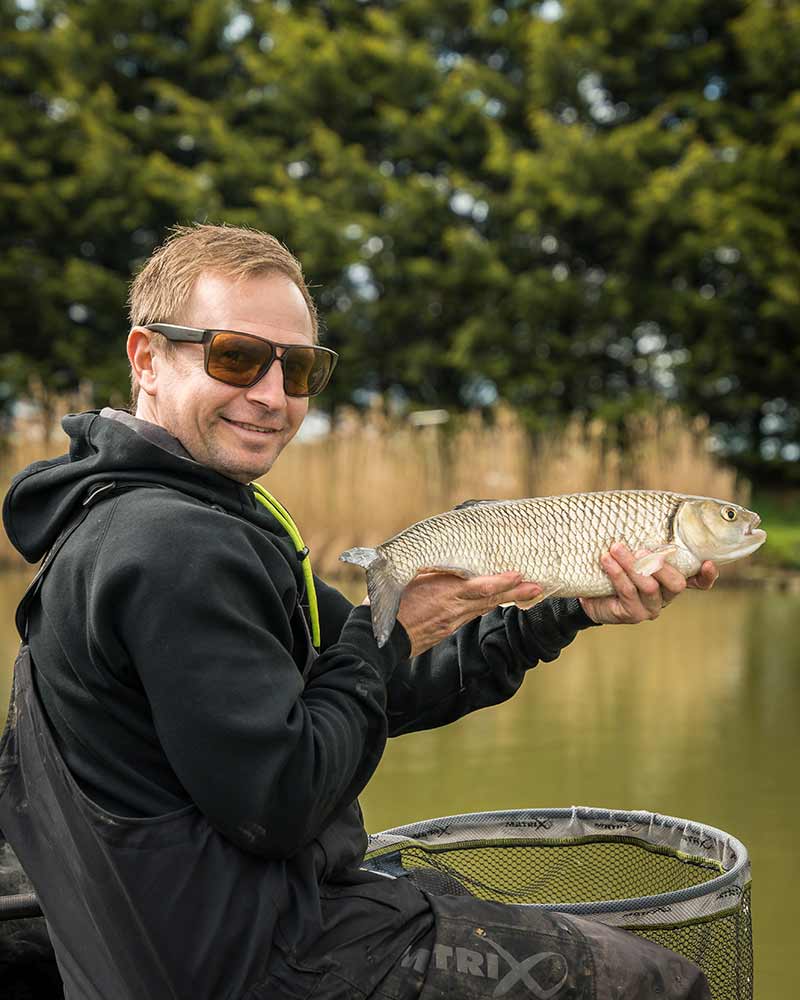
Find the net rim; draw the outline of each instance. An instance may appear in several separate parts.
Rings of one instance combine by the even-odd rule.
[[[479,841],[502,841],[495,846],[534,845],[538,842],[567,845],[572,842],[632,842],[656,847],[686,862],[700,861],[709,867],[720,866],[722,872],[706,882],[670,892],[622,899],[597,900],[574,903],[519,903],[515,904],[545,910],[602,917],[605,913],[609,920],[624,925],[625,919],[654,925],[664,923],[679,906],[682,910],[681,923],[704,919],[734,908],[750,882],[750,865],[747,849],[741,841],[718,828],[686,819],[639,810],[621,810],[583,806],[506,810],[459,814],[414,822],[370,835],[365,864],[398,851],[409,845],[438,850],[477,847]],[[502,838],[492,837],[491,830],[503,832]],[[465,834],[472,834],[472,844]]]

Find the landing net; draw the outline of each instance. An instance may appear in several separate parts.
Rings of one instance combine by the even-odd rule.
[[[695,962],[707,976],[714,1000],[753,1000],[753,961],[750,898],[750,864],[745,846],[737,839],[717,829],[681,819],[644,812],[574,807],[566,809],[535,809],[469,814],[426,820],[371,835],[364,867],[390,875],[409,874],[426,892],[436,894],[469,894],[482,899],[532,906],[584,916],[630,931],[672,950]]]

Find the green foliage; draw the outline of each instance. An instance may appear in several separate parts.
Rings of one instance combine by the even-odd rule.
[[[768,566],[796,571],[800,571],[800,495],[795,491],[784,491],[777,493],[759,493],[753,497],[750,506],[760,514],[763,526],[767,531],[767,541],[759,555],[759,561]]]
[[[124,392],[125,281],[174,223],[196,219],[246,224],[272,231],[300,256],[327,323],[327,342],[344,354],[328,399],[330,405],[389,390],[416,405],[483,406],[500,393],[537,428],[577,410],[615,419],[663,395],[710,415],[721,445],[742,469],[763,479],[800,481],[800,421],[796,376],[800,363],[800,7],[789,0],[657,0],[531,2],[476,0],[277,0],[121,0],[111,9],[99,0],[0,0],[0,218],[2,225],[0,348],[6,395],[22,392],[32,373],[53,389],[90,377],[100,400]]]

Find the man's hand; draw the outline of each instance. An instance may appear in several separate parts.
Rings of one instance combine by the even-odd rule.
[[[688,579],[672,566],[666,565],[651,575],[641,575],[632,570],[638,556],[645,554],[645,549],[635,555],[623,544],[617,543],[611,547],[611,552],[601,557],[601,564],[611,581],[617,593],[608,597],[580,598],[581,605],[588,616],[597,623],[612,624],[632,624],[657,618],[662,610],[687,587],[709,591],[720,574],[712,561],[705,561],[697,575]]]
[[[424,652],[452,633],[462,625],[502,604],[531,601],[543,592],[538,584],[522,583],[522,574],[514,571],[501,574],[464,579],[448,573],[423,573],[414,578],[404,591],[397,616],[411,639],[411,656]]]

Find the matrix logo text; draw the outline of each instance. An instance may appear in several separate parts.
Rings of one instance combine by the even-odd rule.
[[[414,839],[420,840],[432,837],[445,836],[451,831],[451,824],[440,826],[433,826],[414,835]]]
[[[547,819],[540,819],[536,818],[531,820],[512,820],[508,821],[504,824],[506,828],[522,828],[538,830],[550,830],[553,825],[552,821]]]
[[[432,955],[428,949],[407,949],[400,965],[405,968],[413,967],[416,971],[422,973],[431,965],[434,969],[498,981],[493,993],[494,997],[504,997],[518,982],[526,987],[530,995],[538,1000],[550,1000],[556,996],[568,978],[569,971],[565,957],[557,952],[541,952],[519,960],[499,944],[486,937],[481,939],[495,950],[485,954],[478,951],[458,946],[435,944]],[[533,977],[532,971],[545,960],[558,962],[560,978],[554,985],[545,988]],[[501,960],[509,969],[501,974]]]

